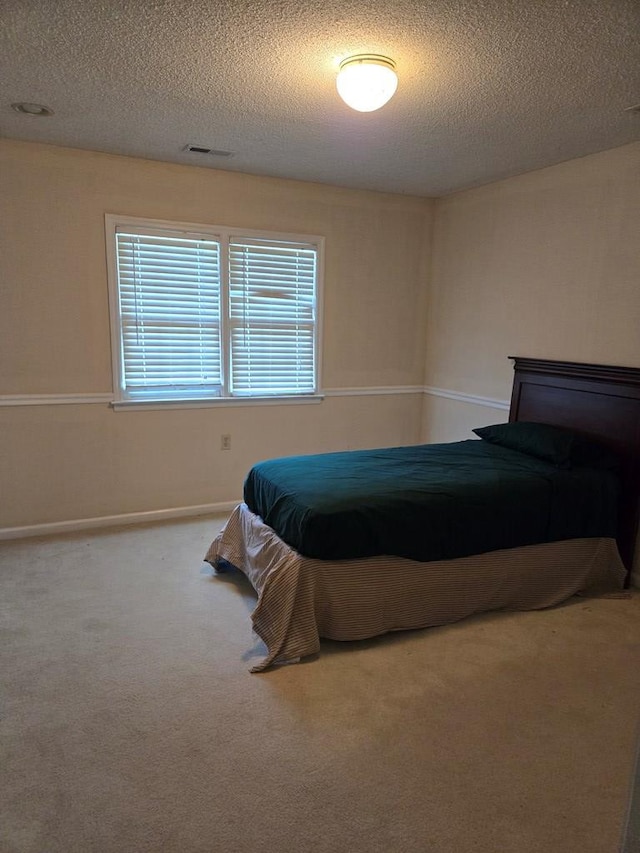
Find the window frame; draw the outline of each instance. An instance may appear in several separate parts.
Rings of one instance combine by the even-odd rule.
[[[111,336],[113,387],[113,409],[134,408],[146,409],[161,408],[205,407],[223,405],[282,404],[316,402],[324,399],[321,389],[324,262],[324,237],[319,235],[278,232],[189,222],[162,220],[105,213],[106,255]],[[221,313],[220,322],[222,373],[221,392],[219,396],[198,395],[185,397],[146,394],[142,397],[133,397],[127,393],[124,381],[124,348],[122,344],[122,329],[116,236],[118,228],[131,229],[134,233],[173,232],[187,238],[201,237],[218,240],[220,244],[220,267]],[[234,395],[229,392],[230,369],[229,264],[229,244],[233,238],[267,240],[285,243],[306,243],[316,250],[315,304],[315,323],[313,339],[315,391],[310,392],[267,395],[250,394]]]

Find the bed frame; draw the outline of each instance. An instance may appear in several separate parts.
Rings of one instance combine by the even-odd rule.
[[[640,368],[597,365],[512,356],[515,373],[509,417],[509,421],[525,421],[544,422],[566,427],[598,439],[616,453],[621,461],[622,490],[619,511],[619,533],[617,539],[620,554],[627,571],[626,586],[629,586],[637,538],[640,509]]]
[[[258,593],[258,602],[251,616],[254,629],[267,645],[268,657],[252,668],[253,672],[318,653],[322,636],[336,640],[357,640],[397,630],[447,624],[477,613],[500,609],[527,610],[553,606],[579,591],[618,591],[626,570],[626,585],[630,583],[640,507],[640,369],[544,360],[517,356],[509,420],[556,424],[594,438],[615,452],[621,461],[622,482],[617,547],[610,538],[580,539],[546,543],[431,563],[427,572],[424,563],[384,555],[365,560],[323,561],[300,556],[242,504],[236,509],[204,558],[220,571],[228,564],[241,568]]]

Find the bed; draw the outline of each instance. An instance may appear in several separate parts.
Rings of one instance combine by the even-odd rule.
[[[577,593],[597,594],[617,590],[628,584],[637,533],[640,486],[640,369],[514,357],[514,380],[508,424],[477,430],[480,440],[268,460],[250,469],[245,484],[245,501],[238,506],[204,557],[219,572],[237,568],[246,575],[259,596],[252,618],[254,629],[267,646],[267,655],[252,671],[261,671],[274,664],[288,663],[319,652],[321,638],[349,641],[368,638],[392,631],[442,625],[488,610],[528,610],[552,606]]]

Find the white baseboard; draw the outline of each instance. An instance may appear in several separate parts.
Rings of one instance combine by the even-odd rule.
[[[155,522],[179,518],[219,514],[231,512],[241,500],[184,507],[174,507],[165,509],[79,519],[16,527],[0,528],[0,540],[5,540],[41,536],[116,526]]]

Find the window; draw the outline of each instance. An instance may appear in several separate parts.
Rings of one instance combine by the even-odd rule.
[[[318,389],[318,296],[323,239],[210,227],[148,221],[108,215],[106,219],[115,375],[117,379],[116,402],[181,401],[223,398],[315,395]]]

